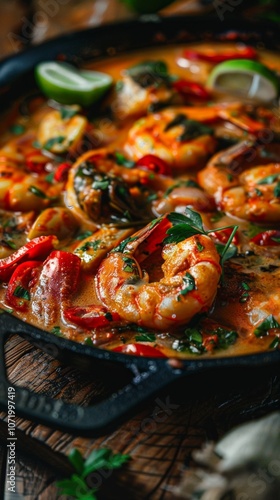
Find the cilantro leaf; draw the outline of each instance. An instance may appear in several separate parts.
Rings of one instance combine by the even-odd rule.
[[[280,325],[274,317],[273,315],[268,315],[264,320],[254,331],[255,336],[258,337],[266,336],[269,334],[269,330],[272,329],[276,328],[280,328]]]
[[[86,480],[91,473],[102,469],[108,469],[110,470],[119,468],[130,459],[129,455],[120,453],[114,454],[110,448],[102,448],[91,452],[87,459],[84,459],[78,449],[74,448],[70,453],[68,457],[76,472],[70,478],[59,481],[56,484],[59,489],[59,494],[69,495],[73,498],[79,500],[96,500],[97,498],[95,494],[98,488],[90,489]]]

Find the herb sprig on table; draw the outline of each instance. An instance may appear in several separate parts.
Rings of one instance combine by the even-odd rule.
[[[59,481],[56,484],[59,490],[59,495],[68,495],[70,498],[80,500],[96,500],[97,498],[96,493],[99,488],[91,488],[90,481],[90,475],[99,471],[106,470],[111,470],[119,468],[130,459],[130,455],[118,453],[114,454],[110,448],[102,448],[97,450],[93,450],[85,460],[79,450],[75,448],[69,454],[68,459],[75,469],[75,473],[70,478]]]

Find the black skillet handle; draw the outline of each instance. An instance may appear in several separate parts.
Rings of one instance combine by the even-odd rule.
[[[22,387],[15,386],[7,381],[4,358],[4,351],[5,337],[13,333],[19,333],[20,329],[24,330],[24,324],[14,317],[3,314],[0,318],[0,331],[2,335],[2,361],[0,371],[0,408],[7,412],[9,403],[9,409],[14,410],[16,415],[44,425],[79,435],[98,435],[105,433],[119,425],[128,415],[133,413],[142,404],[156,395],[155,404],[157,404],[159,391],[175,380],[183,376],[183,371],[172,367],[167,360],[162,359],[159,363],[149,359],[145,360],[141,357],[141,363],[131,361],[130,367],[134,374],[133,380],[120,390],[101,402],[89,407],[84,407],[67,403],[61,400],[53,399],[43,394],[38,394]],[[31,327],[27,324],[26,331]]]

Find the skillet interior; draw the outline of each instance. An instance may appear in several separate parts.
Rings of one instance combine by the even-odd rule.
[[[57,337],[26,324],[11,316],[4,314],[0,317],[0,330],[4,336],[13,333],[20,334],[53,356],[65,361],[87,369],[93,361],[100,366],[105,363],[107,367],[113,363],[125,365],[133,374],[132,382],[118,395],[93,408],[78,409],[59,401],[54,402],[43,396],[31,394],[24,389],[17,389],[17,414],[54,426],[80,433],[89,432],[99,433],[112,424],[117,422],[129,411],[174,380],[190,373],[211,368],[254,366],[261,366],[279,361],[280,351],[243,356],[209,359],[180,360],[177,365],[163,359],[138,358],[90,347]],[[269,24],[261,24],[238,19],[229,19],[222,22],[214,15],[210,17],[176,17],[161,19],[156,16],[77,32],[54,39],[3,60],[0,64],[1,108],[6,107],[13,99],[34,88],[33,69],[38,62],[51,59],[63,59],[78,65],[84,62],[113,57],[118,54],[145,47],[197,41],[220,41],[227,40],[242,41],[260,48],[279,50],[280,40],[276,28]],[[7,383],[3,368],[0,403],[4,409]]]

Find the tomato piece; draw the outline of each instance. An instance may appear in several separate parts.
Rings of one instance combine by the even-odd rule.
[[[218,231],[214,231],[208,234],[211,236],[212,236],[222,243],[225,244],[227,243],[232,233],[233,229],[234,228],[228,228]],[[235,233],[235,234],[233,237],[232,243],[236,245],[239,243],[239,239],[237,233]]]
[[[155,173],[167,176],[171,176],[172,174],[171,168],[169,166],[166,162],[157,156],[156,156],[152,154],[148,154],[140,158],[136,163],[136,167],[142,167]]]
[[[32,240],[25,245],[20,248],[15,252],[9,256],[0,260],[0,279],[3,281],[8,281],[12,275],[16,267],[21,263],[28,260],[41,260],[45,259],[58,243],[57,237],[53,235],[46,236],[40,236]]]
[[[27,169],[31,172],[39,173],[44,173],[45,171],[45,167],[49,160],[44,156],[37,150],[35,150],[28,153],[25,158],[26,164]]]
[[[192,50],[184,50],[183,55],[186,59],[198,61],[204,61],[212,63],[219,63],[230,60],[241,59],[257,59],[257,51],[252,47],[248,46],[244,46],[238,50],[228,50],[224,52],[218,53],[203,53],[198,51]]]
[[[258,245],[263,246],[275,246],[280,245],[280,230],[267,230],[254,236],[250,241]]]
[[[45,293],[45,297],[49,296],[52,301],[56,299],[60,302],[64,301],[77,290],[80,275],[81,261],[78,256],[70,252],[59,250],[53,250],[43,264],[39,279],[41,286]]]
[[[12,275],[9,281],[7,290],[6,295],[6,300],[9,305],[10,306],[18,311],[27,311],[29,306],[30,296],[29,290],[32,285],[38,276],[39,270],[42,266],[42,262],[34,260],[30,261],[23,262],[17,266]]]
[[[125,353],[126,354],[137,356],[153,357],[158,358],[166,358],[167,356],[158,349],[149,345],[137,343],[132,343],[134,344],[125,344],[112,349],[113,352]]]
[[[66,162],[59,165],[58,166],[56,170],[54,175],[54,179],[58,182],[66,182],[68,177],[68,173],[71,167],[71,164]]]
[[[111,313],[104,307],[91,305],[93,306],[77,307],[72,307],[64,311],[64,316],[67,320],[84,328],[90,329],[109,326],[113,321],[118,321],[122,318],[116,313]]]
[[[200,84],[188,80],[182,79],[179,80],[174,82],[173,83],[173,88],[184,97],[196,97],[201,99],[206,100],[210,99],[211,96],[209,92]]]

